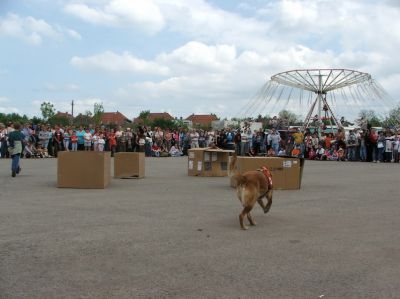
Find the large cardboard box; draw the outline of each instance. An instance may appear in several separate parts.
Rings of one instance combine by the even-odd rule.
[[[236,170],[241,174],[245,173],[245,172],[259,169],[263,166],[267,166],[270,170],[272,175],[273,185],[274,189],[279,189],[283,190],[290,189],[300,189],[303,169],[304,163],[304,159],[288,157],[237,157]],[[230,183],[232,187],[236,187],[236,181],[231,178]]]
[[[58,153],[57,168],[57,177],[58,179],[57,184],[59,188],[74,188],[103,189],[107,187],[111,179],[111,161],[110,152],[77,151],[64,151]]]
[[[194,149],[190,149],[188,152],[188,176],[212,176],[219,177],[228,176],[228,161],[229,155],[233,153],[233,150],[226,150],[206,148],[198,148]]]
[[[120,152],[114,154],[114,177],[119,178],[143,178],[145,175],[145,154],[141,152]]]

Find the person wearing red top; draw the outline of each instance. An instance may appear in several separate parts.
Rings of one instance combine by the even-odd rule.
[[[325,147],[326,149],[330,149],[331,148],[331,144],[332,140],[331,134],[327,134],[325,140]]]
[[[76,131],[73,131],[71,137],[71,150],[73,151],[77,151],[78,143],[78,138],[76,134]]]
[[[109,146],[111,152],[111,156],[113,157],[115,152],[116,146],[117,145],[116,138],[115,134],[114,129],[111,129],[111,130],[108,135],[107,138],[108,138]]]

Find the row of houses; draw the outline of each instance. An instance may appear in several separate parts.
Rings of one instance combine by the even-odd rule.
[[[180,120],[189,127],[196,127],[211,126],[212,122],[218,120],[218,117],[214,114],[192,114],[184,119],[182,117],[178,118],[172,116],[166,112],[160,113],[148,113],[147,119],[150,123],[157,119],[170,120]],[[110,124],[125,125],[131,123],[139,125],[143,124],[143,120],[138,117],[132,120],[127,117],[122,113],[118,111],[114,112],[104,112],[101,117],[100,123],[106,125]],[[62,112],[58,111],[54,117],[73,119],[73,116],[67,112]]]

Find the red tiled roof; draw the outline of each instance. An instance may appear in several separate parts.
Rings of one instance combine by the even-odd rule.
[[[203,115],[197,115],[193,114],[186,118],[186,120],[191,120],[193,124],[200,124],[204,125],[209,124],[213,121],[218,120],[217,116],[215,114]]]
[[[102,115],[101,119],[101,123],[106,124],[112,124],[110,123],[121,125],[127,122],[129,122],[129,119],[121,113],[117,111],[118,112],[104,112]]]

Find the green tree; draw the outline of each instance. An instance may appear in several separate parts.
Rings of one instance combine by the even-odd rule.
[[[92,119],[93,119],[94,124],[99,125],[101,122],[102,117],[104,113],[104,110],[103,103],[94,103],[94,110]]]
[[[43,123],[43,119],[39,118],[41,117],[34,116],[31,120],[32,123],[37,125]]]
[[[384,122],[389,127],[400,127],[400,105],[398,105],[398,106],[390,110]]]
[[[25,115],[22,116],[16,113],[12,113],[8,114],[0,113],[0,122],[4,124],[6,124],[9,122],[16,122],[25,123],[29,122],[29,118]]]
[[[158,118],[151,122],[151,126],[154,127],[159,127],[163,129],[171,129],[173,130],[177,128],[177,124],[173,120],[169,120],[160,118]]]
[[[70,119],[68,117],[58,116],[54,116],[50,118],[49,118],[47,122],[52,126],[58,125],[62,126],[66,126],[70,125]]]
[[[89,116],[85,114],[80,114],[74,118],[74,125],[77,126],[87,126],[92,123],[92,118]],[[91,113],[90,110],[89,112]]]
[[[278,116],[281,122],[281,126],[286,127],[290,126],[291,125],[296,125],[300,122],[298,116],[294,113],[287,110],[283,110],[278,113]]]
[[[356,120],[356,124],[360,126],[361,127],[363,127],[364,123],[366,122],[373,127],[378,127],[382,126],[382,121],[376,114],[374,110],[361,110],[359,114],[359,118]]]
[[[49,102],[43,102],[40,107],[41,112],[44,120],[47,121],[47,120],[55,115],[55,109],[53,104]]]
[[[138,118],[140,119],[142,124],[146,126],[149,126],[150,124],[150,120],[148,118],[150,114],[150,110],[143,110],[145,111],[141,111]]]

